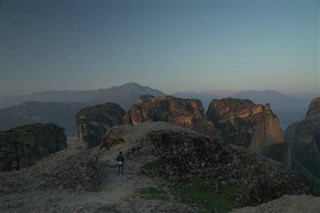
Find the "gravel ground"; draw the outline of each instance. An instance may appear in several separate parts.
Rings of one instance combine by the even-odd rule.
[[[316,197],[308,195],[285,195],[279,199],[268,202],[255,207],[247,207],[231,211],[234,213],[319,213],[320,211],[320,197]]]

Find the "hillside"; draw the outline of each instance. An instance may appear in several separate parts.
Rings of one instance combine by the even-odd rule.
[[[278,198],[285,194],[296,194],[309,193],[310,189],[300,177],[287,166],[266,159],[246,150],[223,145],[216,139],[212,139],[194,131],[163,122],[148,122],[140,125],[115,127],[109,133],[104,144],[93,150],[68,149],[51,155],[30,168],[15,172],[1,173],[0,178],[0,211],[8,210],[13,211],[62,212],[66,211],[79,212],[210,212],[215,210],[222,213],[246,205],[256,205],[267,200]],[[125,155],[125,170],[123,175],[118,176],[115,158],[121,149]]]

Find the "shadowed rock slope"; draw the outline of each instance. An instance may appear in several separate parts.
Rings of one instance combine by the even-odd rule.
[[[232,188],[232,199],[236,202],[246,205],[256,205],[264,202],[267,200],[278,198],[286,194],[299,194],[310,193],[311,189],[298,174],[285,165],[276,162],[262,157],[248,150],[239,147],[231,146],[222,143],[216,138],[208,137],[196,132],[183,128],[163,123],[156,122],[154,123],[147,123],[133,127],[125,126],[112,128],[107,135],[100,147],[102,150],[114,147],[119,147],[127,153],[127,157],[142,161],[147,164],[152,163],[152,174],[175,182],[190,180],[196,178],[200,178],[204,183],[204,187],[213,188],[217,195],[225,187]]]
[[[110,127],[123,124],[123,119],[125,112],[118,104],[110,103],[103,104],[90,107],[84,108],[76,114],[76,125],[77,135],[79,139],[81,148],[91,148],[96,146],[100,144],[101,140]]]
[[[200,101],[196,99],[183,99],[177,98],[170,96],[154,97],[154,96],[147,95],[145,96],[140,96],[137,103],[132,106],[128,111],[125,117],[125,123],[127,124],[136,125],[148,121],[163,121],[179,125],[185,127],[190,128],[203,133],[207,135],[212,136],[216,135],[216,130],[213,124],[209,121],[206,118],[204,109]]]
[[[33,124],[22,126],[6,131],[0,132],[0,171],[4,171],[14,169],[18,169],[32,165],[38,160],[50,154],[61,150],[67,148],[66,137],[64,133],[64,129],[59,127],[54,124],[50,123],[48,124]]]
[[[290,145],[292,152],[292,161],[293,167],[305,176],[308,181],[313,187],[317,193],[320,193],[320,97],[318,97],[313,99],[306,114],[305,119],[299,122],[291,124],[286,130],[285,135],[286,142]]]
[[[263,105],[259,104],[255,104],[249,100],[243,99],[225,98],[227,99],[215,100],[211,101],[207,113],[208,118],[210,118],[220,133],[220,134],[226,143],[245,147],[250,149],[265,156],[281,162],[283,162],[289,165],[291,164],[290,154],[287,145],[284,141],[284,134],[280,126],[278,117],[273,113],[269,104]]]

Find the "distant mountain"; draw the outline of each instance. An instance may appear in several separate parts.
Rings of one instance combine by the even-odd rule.
[[[106,89],[101,89],[97,91],[94,96],[87,100],[86,103],[92,105],[100,104],[108,102],[109,103],[116,103],[126,110],[130,108],[131,105],[135,103],[139,96],[144,95],[160,96],[164,96],[165,94],[164,93],[160,91],[146,86],[142,86],[136,83],[128,83],[121,86],[117,86]]]
[[[18,105],[22,103],[30,101],[46,102],[50,102],[71,103],[84,103],[90,98],[94,96],[99,91],[76,91],[67,90],[63,91],[47,91],[39,92],[31,94],[14,96],[4,96],[2,99],[2,109],[13,106]]]
[[[146,95],[161,96],[166,95],[160,91],[146,86],[142,86],[136,83],[128,83],[123,85],[119,86],[112,87],[107,89],[103,89],[88,91],[47,91],[35,93],[27,95],[13,96],[4,96],[2,99],[2,109],[29,101],[48,102],[74,103],[85,103],[89,105],[93,105],[107,103],[116,103],[125,109],[128,109],[137,99],[141,95]]]
[[[46,123],[51,122],[59,126],[64,128],[67,135],[74,134],[75,128],[74,122],[75,118],[75,114],[81,109],[88,105],[81,103],[57,103],[59,102],[42,103],[34,101],[29,101],[31,102],[27,102],[1,110],[0,129],[2,131],[10,129],[19,126],[27,124],[40,123]]]
[[[8,96],[3,98],[3,107],[11,106],[1,110],[0,126],[0,130],[6,130],[21,125],[35,123],[44,123],[51,122],[65,128],[67,134],[72,136],[75,132],[75,114],[82,108],[90,105],[94,105],[106,103],[118,103],[122,108],[127,109],[136,102],[137,98],[141,95],[165,96],[165,94],[158,90],[156,90],[146,86],[142,86],[136,83],[128,83],[121,86],[112,87],[107,89],[103,89],[91,91],[48,91],[40,92],[28,95],[14,96]]]

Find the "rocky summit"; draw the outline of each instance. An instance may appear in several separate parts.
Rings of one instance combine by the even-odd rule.
[[[22,168],[27,167],[34,164],[38,160],[50,154],[61,150],[67,148],[66,137],[64,133],[64,129],[59,127],[56,125],[51,123],[47,124],[35,124],[22,126],[6,131],[0,132],[0,171],[5,171],[14,169],[18,170]]]
[[[305,176],[305,177],[312,186],[317,193],[320,193],[320,96],[312,100],[309,107],[304,120],[292,124],[287,128],[285,132],[285,136],[286,142],[290,145],[292,152],[292,161],[293,167]]]
[[[53,154],[38,161],[34,166],[16,171],[0,173],[0,212],[108,212],[112,213],[169,212],[228,212],[235,208],[259,204],[280,197],[285,194],[306,194],[310,193],[310,188],[299,175],[287,166],[260,156],[253,152],[241,147],[231,146],[221,142],[219,138],[206,136],[190,129],[164,122],[146,122],[134,126],[130,125],[114,126],[108,132],[102,144],[92,149],[79,149],[72,147]],[[116,158],[120,150],[124,153],[125,161],[123,174],[118,175]]]
[[[76,125],[77,135],[79,139],[81,148],[92,148],[96,146],[101,143],[101,139],[103,138],[110,127],[123,124],[123,119],[125,112],[118,104],[111,103],[107,103],[103,104],[84,108],[76,114]]]
[[[265,156],[290,165],[291,164],[290,155],[287,145],[284,141],[284,134],[280,126],[278,117],[272,112],[270,104],[260,105],[262,104],[254,104],[252,101],[244,99],[227,98],[225,99],[211,101],[207,113],[208,118],[210,118],[220,133],[220,134],[226,143],[245,147],[250,149]]]
[[[151,172],[151,174],[174,182],[195,181],[201,182],[202,187],[212,189],[212,196],[218,196],[226,187],[232,191],[231,199],[243,205],[256,205],[264,202],[267,200],[278,198],[286,194],[299,194],[310,193],[311,189],[305,182],[299,174],[291,170],[288,166],[262,157],[253,152],[243,148],[235,146],[230,146],[223,143],[217,138],[209,137],[187,129],[169,125],[163,128],[164,123],[154,122],[132,127],[128,126],[117,127],[110,130],[104,142],[100,147],[102,149],[111,149],[115,147],[119,147],[127,153],[127,158],[134,159],[143,163]]]
[[[127,124],[136,125],[148,121],[163,121],[179,125],[185,127],[190,128],[210,136],[216,135],[216,131],[215,127],[211,122],[206,119],[205,112],[203,107],[201,101],[194,99],[185,99],[177,98],[170,96],[166,96],[156,97],[148,95],[140,96],[136,104],[133,105],[128,111],[125,117],[125,123]]]

